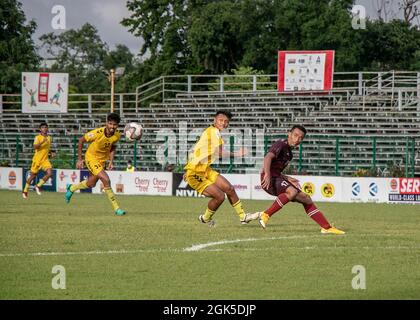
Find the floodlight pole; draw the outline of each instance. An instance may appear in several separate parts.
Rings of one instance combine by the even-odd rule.
[[[114,111],[114,88],[115,74],[115,70],[113,69],[111,69],[110,72],[111,89],[111,113],[115,112]]]

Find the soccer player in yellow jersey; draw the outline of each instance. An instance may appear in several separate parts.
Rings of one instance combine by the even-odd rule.
[[[40,188],[52,175],[52,166],[50,162],[48,157],[50,150],[52,139],[48,132],[48,124],[44,122],[39,125],[40,133],[35,138],[33,145],[35,152],[33,157],[30,171],[30,175],[27,180],[24,188],[22,194],[23,198],[26,199],[28,198],[28,193],[30,185],[33,180],[41,169],[47,173],[41,178],[35,188],[36,193],[41,196]]]
[[[82,152],[84,143],[86,142],[91,143],[85,153],[85,160],[84,162],[89,171],[89,177],[85,180],[77,184],[68,184],[65,196],[65,200],[68,204],[72,196],[75,191],[94,187],[99,179],[103,183],[105,192],[112,205],[116,215],[124,215],[125,211],[120,208],[111,187],[110,179],[105,170],[106,161],[109,159],[108,170],[112,170],[117,141],[120,139],[121,134],[117,129],[120,122],[120,117],[117,113],[112,113],[107,116],[106,126],[92,130],[79,139],[78,146],[78,160],[76,166],[79,170],[83,168]]]
[[[211,228],[215,223],[212,217],[216,211],[225,199],[225,193],[233,208],[234,208],[242,224],[247,224],[250,220],[247,219],[248,215],[244,211],[240,200],[238,197],[234,188],[228,180],[210,167],[210,166],[219,155],[242,156],[245,154],[245,149],[241,149],[236,153],[232,154],[223,150],[222,146],[224,143],[221,137],[221,131],[227,128],[232,117],[230,112],[221,110],[216,112],[213,125],[209,126],[202,134],[189,156],[188,162],[184,168],[186,170],[184,178],[193,189],[206,196],[211,198],[205,213],[199,216],[199,220],[203,223],[207,223]]]

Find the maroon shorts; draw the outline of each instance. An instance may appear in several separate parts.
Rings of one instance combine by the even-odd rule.
[[[302,191],[298,188],[297,188],[292,184],[291,184],[283,175],[275,177],[271,177],[271,181],[270,185],[268,189],[262,189],[271,195],[276,196],[280,194],[285,192],[288,187],[291,186],[298,190],[298,192]],[[261,183],[262,183],[264,175],[265,174],[261,173],[260,178]]]

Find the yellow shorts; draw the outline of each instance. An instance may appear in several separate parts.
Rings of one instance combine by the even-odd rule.
[[[217,171],[210,169],[212,168],[206,168],[208,169],[204,172],[197,172],[189,170],[186,171],[185,177],[187,181],[191,188],[192,188],[201,194],[202,194],[207,187],[212,184],[214,184],[219,174]]]
[[[98,160],[94,159],[85,159],[85,163],[88,169],[92,174],[92,175],[96,176],[103,170],[105,170],[105,161]]]
[[[41,170],[45,171],[52,168],[52,166],[49,160],[45,160],[41,162],[34,161],[32,162],[30,171],[35,174],[39,172]]]

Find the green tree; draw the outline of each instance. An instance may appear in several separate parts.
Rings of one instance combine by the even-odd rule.
[[[52,71],[61,72],[68,72],[72,84],[77,87],[79,92],[105,92],[109,86],[106,71],[104,67],[104,61],[108,53],[108,48],[106,43],[101,40],[96,28],[88,23],[87,23],[77,30],[72,29],[59,34],[49,33],[41,36],[42,46],[46,48],[47,53],[57,61],[52,67]]]
[[[151,78],[166,74],[181,73],[191,66],[190,58],[191,54],[187,38],[187,34],[190,23],[190,16],[193,9],[206,1],[202,0],[162,0],[158,1],[152,0],[127,0],[127,7],[132,13],[130,17],[122,20],[122,25],[128,27],[130,32],[144,39],[144,44],[140,53],[141,57],[149,56],[148,60],[153,63],[149,69]]]
[[[191,19],[192,23],[189,29],[188,37],[188,41],[191,47],[192,56],[196,64],[202,67],[206,72],[213,73],[222,73],[226,70],[230,70],[234,68],[238,67],[242,55],[243,47],[240,36],[241,18],[238,11],[238,5],[229,1],[222,1],[211,3],[193,12]]]
[[[335,62],[335,70],[340,71],[349,71],[357,68],[359,61],[359,48],[358,33],[352,29],[350,11],[353,0],[308,0],[303,2],[296,0],[285,0],[278,1],[278,5],[274,7],[275,13],[275,32],[278,36],[278,45],[277,50],[318,50],[327,49],[336,51]]]
[[[361,42],[364,61],[363,69],[368,70],[401,70],[418,69],[419,65],[418,58],[420,50],[420,30],[401,20],[393,20],[387,23],[380,21],[368,21],[367,26],[367,30],[363,33],[363,37]]]
[[[15,93],[20,91],[21,87],[21,72],[28,71],[32,71],[38,67],[40,59],[36,52],[35,46],[31,37],[36,28],[36,23],[32,20],[26,23],[26,19],[21,3],[15,0],[0,0],[0,93]]]
[[[243,46],[243,54],[240,63],[241,66],[248,66],[266,73],[274,73],[277,69],[277,51],[282,48],[280,40],[282,38],[276,33],[275,26],[275,7],[278,3],[272,1],[260,0],[245,0],[240,2],[239,10],[241,18],[241,25],[240,29],[241,37],[241,42]]]
[[[134,55],[130,51],[128,47],[124,45],[118,44],[115,49],[111,51],[105,56],[104,61],[104,66],[105,70],[109,70],[113,68],[120,67],[124,67],[126,72],[132,71],[134,63]]]

